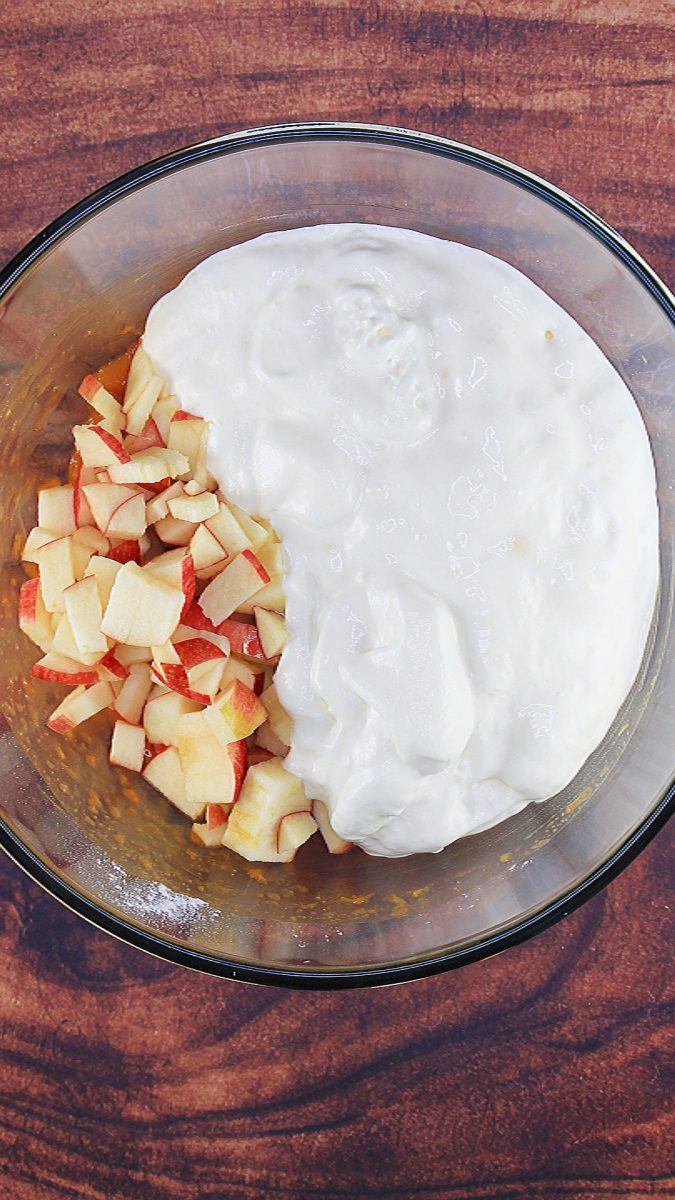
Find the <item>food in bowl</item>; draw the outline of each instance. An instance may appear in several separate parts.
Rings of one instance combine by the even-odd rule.
[[[148,435],[148,423],[168,422],[158,446],[130,445],[127,462],[103,464],[111,479],[83,486],[132,487],[122,506],[162,514],[152,527],[166,545],[180,535],[197,561],[213,529],[212,503],[264,531],[279,579],[283,565],[287,625],[280,624],[281,592],[267,579],[256,593],[256,541],[244,549],[215,534],[222,552],[194,607],[215,631],[242,606],[280,653],[273,690],[250,703],[269,729],[271,760],[252,765],[237,799],[241,761],[227,767],[235,791],[200,836],[253,857],[291,856],[319,817],[329,842],[390,856],[437,850],[556,793],[569,782],[604,736],[633,681],[643,654],[658,585],[658,521],[653,464],[647,434],[632,395],[592,339],[549,297],[513,267],[478,250],[405,230],[343,224],[268,234],[210,257],[153,308],[127,384],[125,443]],[[165,568],[175,604],[149,655],[168,707],[179,697],[202,707],[180,714],[183,731],[145,767],[146,778],[168,792],[167,777],[194,771],[197,804],[218,784],[198,740],[205,727],[212,733],[223,703],[216,669],[199,702],[184,695],[205,677],[206,660],[187,670],[175,632],[188,613],[180,585],[186,551],[114,569],[134,582],[138,602],[124,598],[118,626],[104,607],[98,633],[132,645],[127,621],[145,623],[143,580]],[[165,460],[162,451],[188,447],[198,424],[196,461]],[[116,740],[138,761],[146,746],[122,730]],[[135,477],[149,457],[164,464],[156,479]],[[287,799],[269,802],[269,777],[276,774]],[[254,737],[254,729],[228,741],[221,728],[220,750]],[[38,560],[54,556],[54,537],[35,549]],[[158,497],[143,496],[144,483],[165,484]],[[103,439],[87,426],[77,447]],[[279,811],[291,822],[282,840]],[[104,532],[127,537],[118,523]]]

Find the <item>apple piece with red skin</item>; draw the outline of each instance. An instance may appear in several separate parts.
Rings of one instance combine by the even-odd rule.
[[[57,540],[58,536],[52,531],[35,526],[30,530],[25,541],[21,557],[23,562],[32,563],[36,565],[39,563],[39,552],[43,546],[52,541]]]
[[[262,647],[266,658],[270,661],[280,655],[286,645],[287,637],[287,629],[284,619],[277,613],[257,606],[253,608]]]
[[[153,375],[141,393],[131,406],[127,409],[125,396],[126,428],[129,435],[140,435],[151,416],[162,389],[162,380],[157,376]]]
[[[169,516],[168,504],[168,500],[175,496],[179,496],[184,494],[184,484],[180,481],[169,482],[167,487],[158,492],[146,505],[146,520],[148,525],[152,525],[161,520]]]
[[[63,614],[54,614],[53,635],[50,649],[55,653],[81,664],[81,666],[90,668],[99,664],[103,656],[103,651],[92,653],[81,652],[74,636],[68,615],[64,612]]]
[[[173,691],[198,704],[203,705],[209,704],[211,698],[208,693],[195,690],[190,685],[190,680],[187,672],[181,663],[155,663],[152,669],[153,676],[157,682],[164,684]]]
[[[73,538],[71,534],[46,543],[36,552],[43,602],[48,612],[65,612],[65,603],[63,597],[64,590],[76,582],[76,570],[73,549]]]
[[[207,821],[202,822],[196,822],[192,824],[191,831],[193,838],[209,849],[218,848],[222,848],[222,835],[223,831],[222,827],[209,827]]]
[[[214,736],[202,712],[187,713],[179,719],[177,730],[177,747],[184,774],[187,799],[195,803],[227,805],[231,806],[237,798],[246,769],[246,748],[244,743],[237,744],[236,750],[221,746]]]
[[[204,613],[216,626],[231,615],[240,604],[257,591],[269,581],[269,576],[251,550],[244,550],[234,558],[206,588],[197,602]]]
[[[45,681],[68,684],[72,686],[81,685],[93,685],[100,681],[97,670],[92,667],[87,667],[58,653],[48,652],[44,657],[34,664],[31,670],[31,676]]]
[[[217,512],[206,521],[206,529],[222,545],[224,554],[228,556],[232,556],[246,549],[253,549],[252,542],[226,503],[220,499]]]
[[[227,660],[223,658],[202,663],[187,671],[190,695],[201,694],[208,696],[208,702],[212,703],[216,696],[220,692],[223,673]]]
[[[312,814],[327,848],[330,854],[343,854],[348,852],[352,849],[354,844],[338,835],[331,826],[329,810],[325,803],[315,799],[312,803]]]
[[[120,484],[135,484],[156,483],[168,477],[172,478],[182,474],[188,467],[187,458],[176,451],[162,446],[148,448],[136,453],[126,462],[113,464],[108,468],[112,482]]]
[[[115,700],[115,712],[130,725],[139,725],[152,686],[151,675],[149,664],[142,662],[133,662],[128,665],[128,676],[124,680]]]
[[[63,536],[73,533],[77,526],[75,515],[74,496],[74,489],[72,485],[43,488],[38,493],[38,527],[52,530],[55,536]]]
[[[99,681],[91,687],[78,686],[61,702],[53,712],[47,722],[48,727],[56,732],[67,733],[71,729],[89,719],[107,707],[114,701],[116,685],[106,681]]]
[[[259,698],[238,679],[233,679],[205,712],[205,718],[217,740],[223,745],[249,737],[265,721],[267,714]]]
[[[139,343],[132,357],[128,372],[122,403],[124,413],[128,412],[139,399],[147,386],[154,377],[154,371],[152,363],[143,346]]]
[[[115,464],[130,462],[130,456],[120,440],[113,434],[100,425],[80,425],[74,427],[73,433],[77,450],[84,465],[93,468],[108,468]]]
[[[208,473],[206,464],[207,454],[208,428],[206,421],[179,409],[173,416],[169,425],[167,445],[185,456],[189,461],[189,468],[183,473],[185,477],[191,477],[202,483],[207,483]]]
[[[113,584],[101,625],[102,632],[112,639],[126,644],[147,646],[167,642],[178,625],[184,601],[183,592],[167,584],[160,579],[153,577],[152,573],[132,562],[127,562],[120,567]]]
[[[102,608],[96,579],[90,575],[69,586],[63,593],[66,613],[79,651],[85,654],[105,653],[108,649],[108,642],[101,630]]]
[[[223,803],[208,803],[206,810],[206,823],[209,829],[215,829],[220,828],[222,833],[222,826],[227,823],[228,815],[228,809]],[[237,791],[237,795],[243,781],[243,773],[242,773]]]
[[[114,396],[107,390],[95,375],[90,374],[83,379],[79,387],[79,393],[98,414],[109,421],[121,431],[124,423],[124,417],[121,406]]]
[[[192,555],[196,572],[215,567],[219,569],[226,564],[228,557],[226,550],[205,524],[199,524],[190,542],[190,551]]]
[[[188,671],[197,666],[215,659],[226,660],[228,655],[216,644],[207,638],[198,637],[174,643],[176,652],[184,668]]]
[[[161,448],[165,446],[165,442],[155,421],[151,417],[146,423],[140,434],[128,434],[124,441],[124,445],[129,454],[133,455],[143,450],[154,448]]]
[[[152,417],[158,428],[164,444],[167,444],[171,419],[180,406],[175,397],[161,395],[154,407]]]
[[[286,600],[283,584],[283,576],[278,576],[273,578],[258,591],[240,603],[235,611],[244,615],[253,615],[256,606],[282,614],[285,610]]]
[[[204,804],[189,801],[186,795],[185,778],[176,746],[170,745],[151,759],[143,771],[143,778],[168,799],[176,808],[193,821],[199,820],[204,811]]]
[[[226,658],[230,656],[230,644],[228,638],[223,635],[207,630],[196,630],[182,623],[182,618],[181,623],[177,628],[171,639],[178,652],[181,643],[195,639],[197,632],[200,638],[211,642],[214,646],[218,647]]]
[[[258,696],[263,692],[265,683],[265,669],[253,665],[231,655],[224,667],[221,685],[223,691],[233,680],[237,679]]]
[[[140,564],[142,559],[142,555],[140,539],[126,539],[110,547],[107,557],[120,565],[130,561]]]
[[[116,657],[115,648],[113,647],[108,650],[98,663],[99,678],[105,679],[108,677],[118,680],[125,681],[129,676],[130,672],[127,666],[125,665]]]
[[[83,485],[83,492],[92,514],[94,523],[102,534],[106,534],[114,514],[127,502],[139,498],[145,503],[142,492],[137,488],[108,482]],[[141,532],[146,528],[145,520]],[[141,534],[133,534],[137,537]]]
[[[297,847],[293,845],[283,850],[277,849],[280,823],[291,814],[302,813],[310,814],[310,803],[306,800],[300,779],[285,770],[279,759],[273,758],[249,767],[238,799],[231,812],[223,833],[223,844],[249,861],[280,862],[292,862]]]
[[[275,756],[272,752],[258,745],[249,748],[248,755],[249,766],[252,766],[258,763],[268,761],[271,759],[280,756]]]
[[[45,654],[50,650],[53,638],[53,619],[44,606],[41,593],[39,577],[27,580],[22,584],[19,595],[19,627]]]
[[[183,715],[199,711],[203,707],[174,691],[167,691],[163,693],[149,697],[145,704],[143,712],[143,722],[148,742],[167,745],[176,745],[178,722]]]
[[[114,650],[116,656],[119,662],[126,666],[130,666],[136,663],[142,662],[146,664],[152,662],[152,651],[150,647],[140,647],[117,643]]]
[[[177,519],[195,523],[202,523],[218,511],[218,500],[212,492],[204,490],[196,494],[189,494],[186,487],[186,494],[169,500],[168,507],[170,514]]]
[[[96,470],[80,462],[75,471],[73,479],[73,503],[75,526],[85,528],[94,525],[94,520],[83,489],[85,485],[96,483]]]
[[[145,568],[158,578],[182,591],[184,598],[183,611],[187,611],[193,603],[196,585],[194,563],[190,551],[181,547],[165,552],[148,561]]]
[[[145,732],[142,726],[133,725],[121,720],[117,720],[114,726],[109,755],[109,761],[114,765],[136,772],[142,772],[145,760]]]
[[[256,520],[248,513],[233,502],[227,499],[226,505],[241,527],[245,535],[248,539],[251,546],[255,552],[266,543],[270,537],[269,531],[260,522]]]
[[[96,528],[92,521],[92,524],[80,527],[72,534],[74,544],[90,549],[93,554],[104,555],[108,555],[110,548],[110,540]]]

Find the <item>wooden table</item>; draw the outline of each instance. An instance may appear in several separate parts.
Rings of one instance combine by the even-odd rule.
[[[279,1195],[304,1200],[359,1200],[366,1197],[495,1200],[675,1196],[668,1062],[673,996],[669,959],[673,933],[673,831],[665,831],[624,875],[576,914],[526,946],[457,973],[401,988],[350,994],[295,994],[223,983],[169,967],[107,938],[61,908],[6,860],[0,864],[0,1192],[4,1200],[186,1200],[248,1200]],[[0,169],[0,255],[5,259],[63,208],[111,177],[159,153],[229,130],[283,119],[338,118],[402,124],[456,137],[511,158],[562,185],[616,225],[662,274],[667,272],[672,224],[673,8],[666,0],[490,0],[342,3],[149,0],[5,0],[0,37],[7,45],[0,85],[6,127]]]

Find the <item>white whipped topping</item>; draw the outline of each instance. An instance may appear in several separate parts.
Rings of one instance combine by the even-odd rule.
[[[654,606],[659,571],[654,469],[645,428],[630,392],[594,342],[555,302],[513,267],[480,251],[406,230],[344,224],[268,234],[210,257],[151,310],[144,346],[184,407],[210,420],[210,467],[226,493],[244,508],[271,519],[284,542],[289,639],[276,675],[277,690],[295,725],[288,766],[304,780],[308,795],[327,801],[336,831],[373,853],[392,856],[436,850],[561,789],[571,780],[607,731],[638,670]]]

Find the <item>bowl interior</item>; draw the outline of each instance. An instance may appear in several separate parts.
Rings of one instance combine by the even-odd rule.
[[[169,944],[223,960],[316,973],[381,968],[475,946],[496,930],[512,927],[572,891],[640,827],[667,787],[672,773],[673,661],[673,464],[675,337],[668,315],[646,283],[597,234],[553,201],[480,163],[421,140],[346,134],[225,142],[135,183],[84,215],[21,271],[5,295],[0,324],[0,370],[4,431],[0,446],[2,710],[8,722],[0,734],[0,816],[25,846],[67,885],[138,930],[159,934]],[[594,338],[630,386],[648,427],[656,463],[661,514],[662,586],[652,635],[639,678],[605,741],[565,792],[439,854],[392,861],[354,854],[330,859],[314,839],[288,867],[247,864],[228,852],[214,853],[191,843],[188,823],[135,776],[115,771],[107,762],[106,716],[83,726],[74,739],[57,739],[43,723],[63,692],[28,677],[36,653],[15,627],[21,536],[35,521],[35,488],[66,468],[73,424],[85,408],[74,391],[81,376],[124,348],[142,328],[149,307],[204,256],[271,229],[352,220],[404,226],[477,246],[516,265],[564,306]]]

